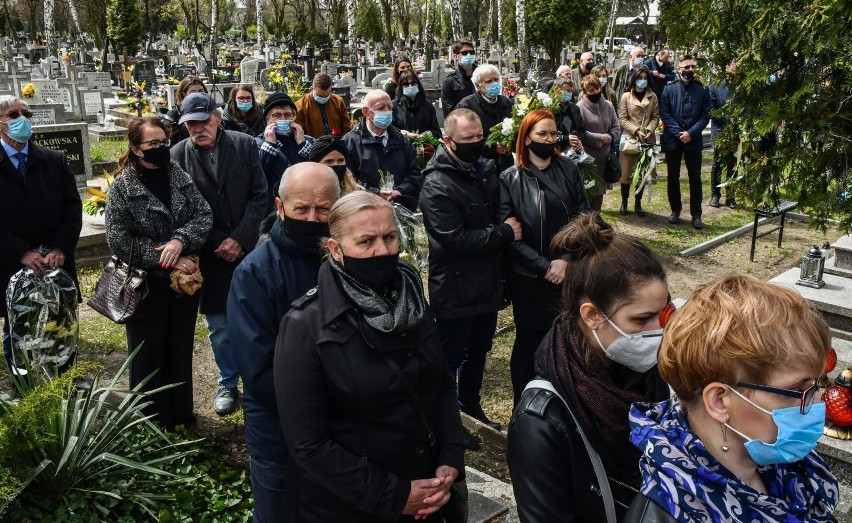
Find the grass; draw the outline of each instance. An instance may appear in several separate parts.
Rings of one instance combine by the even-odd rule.
[[[94,163],[116,161],[128,148],[128,141],[125,139],[110,139],[97,142],[91,142],[90,146],[91,154],[91,161]]]

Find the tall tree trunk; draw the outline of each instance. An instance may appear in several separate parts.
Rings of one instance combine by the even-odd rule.
[[[392,12],[391,5],[389,0],[380,0],[384,20],[385,30],[385,42],[388,47],[392,47],[393,35]]]
[[[354,49],[356,40],[355,20],[356,0],[346,0],[347,22],[347,32],[350,50],[350,52]]]
[[[450,0],[450,8],[452,31],[454,40],[457,41],[464,37],[462,22],[460,12],[460,0]]]
[[[82,33],[77,9],[75,4],[75,0],[69,0],[68,3],[70,12],[76,33],[75,38],[83,35]]]
[[[45,44],[47,48],[48,55],[53,55],[55,50],[53,44],[54,14],[54,0],[45,0],[44,5],[44,26]]]
[[[518,72],[520,77],[521,85],[525,84],[527,74],[529,66],[529,51],[526,38],[525,15],[525,0],[516,0],[517,34],[517,41],[519,68]]]
[[[503,11],[502,0],[495,0],[497,7],[497,36],[496,40],[498,44],[498,49],[502,52],[503,45],[505,44],[504,35],[503,15]]]
[[[492,35],[493,16],[494,6],[497,0],[487,0],[488,4],[488,12],[486,24],[486,29],[484,37],[485,41],[490,44]]]
[[[424,35],[424,41],[425,67],[427,71],[431,71],[431,63],[434,51],[434,34],[435,0],[426,0],[425,22]]]
[[[264,34],[263,15],[263,0],[256,0],[256,17],[257,37],[257,41],[258,49],[261,50],[263,49]]]

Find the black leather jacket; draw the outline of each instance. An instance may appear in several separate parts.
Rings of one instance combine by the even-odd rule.
[[[563,203],[568,220],[564,216],[547,216],[544,210],[544,191],[551,192],[528,170],[514,166],[501,173],[500,204],[497,221],[502,222],[511,216],[516,217],[522,224],[522,240],[511,243],[511,258],[509,266],[517,273],[527,276],[540,277],[546,274],[551,260],[550,249],[550,242],[552,238],[545,234],[547,220],[561,220],[566,223],[582,212],[589,211],[590,207],[579,170],[573,162],[561,157],[555,157],[552,162],[551,169],[558,169],[551,172],[552,178],[572,200]]]
[[[474,93],[475,89],[470,76],[468,76],[462,67],[458,65],[455,70],[446,76],[442,86],[441,98],[443,114],[445,118],[456,106],[462,99]],[[472,65],[471,72],[477,67],[477,63]]]
[[[622,523],[676,523],[677,520],[665,509],[661,507],[644,495],[640,493],[634,499]]]

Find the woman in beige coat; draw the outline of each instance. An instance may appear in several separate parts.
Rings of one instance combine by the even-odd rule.
[[[619,104],[618,113],[619,120],[625,140],[635,140],[639,143],[655,144],[655,131],[659,123],[659,105],[658,100],[652,89],[647,86],[651,75],[646,65],[639,65],[634,68],[629,80],[627,90],[622,96]],[[621,200],[620,215],[628,215],[628,203],[631,181],[631,175],[640,157],[640,154],[622,151],[620,155],[621,175]],[[642,190],[635,195],[635,209],[637,216],[646,216],[641,204]]]

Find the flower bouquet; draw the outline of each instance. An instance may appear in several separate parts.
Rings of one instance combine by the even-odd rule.
[[[651,200],[652,177],[651,174],[656,165],[655,147],[650,144],[641,143],[640,146],[640,153],[638,161],[631,174],[631,183],[635,188],[635,195],[637,195],[643,190],[647,191],[646,202]]]
[[[111,185],[115,177],[105,171],[105,176],[107,183],[107,188],[105,192],[95,187],[87,187],[86,192],[91,196],[82,202],[84,213],[89,215],[104,214],[106,202]]]
[[[575,163],[579,169],[587,195],[591,200],[591,193],[596,187],[600,189],[604,184],[602,179],[598,176],[597,167],[594,158],[585,151],[578,151],[573,148],[569,148],[563,155]]]
[[[401,204],[394,204],[393,209],[398,231],[399,253],[400,259],[410,264],[420,272],[428,266],[428,239],[423,222],[422,214],[413,212]]]
[[[435,148],[443,143],[441,140],[433,136],[429,130],[423,133],[414,133],[402,131],[414,147],[418,157],[418,162],[421,168],[425,167],[426,163],[431,159],[434,154]]]
[[[510,149],[514,147],[515,142],[520,125],[525,115],[530,111],[540,109],[545,109],[554,114],[558,109],[558,104],[554,102],[556,93],[552,90],[550,94],[539,92],[533,97],[522,95],[518,96],[518,103],[512,107],[511,117],[505,119],[500,123],[495,125],[489,130],[485,145],[492,146],[498,143]]]
[[[23,98],[33,98],[36,93],[36,88],[33,82],[29,82],[21,88],[21,94]]]
[[[8,310],[11,340],[13,372],[18,376],[28,375],[32,378],[51,379],[57,377],[59,368],[68,362],[75,352],[79,333],[77,289],[72,277],[60,267],[47,270],[43,276],[38,276],[30,268],[23,268],[12,276],[5,297]],[[40,252],[49,251],[48,247],[40,247]]]
[[[383,170],[379,170],[378,172],[380,180],[380,191],[389,193],[393,191],[395,186],[395,182],[393,174],[391,172]]]
[[[519,93],[519,87],[517,82],[508,76],[504,76],[503,81],[503,91],[505,96],[513,100]]]

